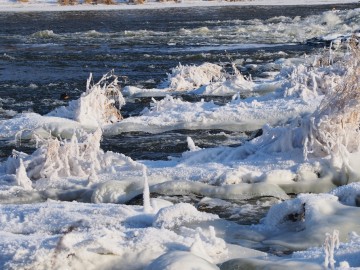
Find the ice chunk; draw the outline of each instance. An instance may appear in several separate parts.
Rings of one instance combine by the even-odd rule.
[[[171,228],[178,227],[184,224],[188,223],[192,223],[202,221],[213,220],[219,217],[216,215],[200,212],[193,206],[190,204],[184,203],[180,203],[173,206],[166,207],[161,209],[156,215],[154,219],[153,226],[160,228]]]

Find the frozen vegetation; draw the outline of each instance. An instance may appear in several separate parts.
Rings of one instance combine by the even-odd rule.
[[[354,269],[360,267],[360,183],[360,135],[359,131],[360,113],[360,59],[359,36],[355,34],[332,39],[330,47],[317,54],[277,61],[280,71],[265,79],[254,79],[242,75],[233,62],[231,71],[227,71],[221,66],[210,63],[199,65],[178,65],[156,89],[144,89],[131,86],[121,90],[113,73],[106,74],[98,83],[94,83],[91,76],[81,97],[45,115],[33,113],[9,114],[9,119],[0,120],[0,138],[17,140],[30,139],[36,142],[37,148],[31,155],[15,150],[0,166],[0,269],[7,269],[273,269]],[[101,150],[100,141],[105,136],[133,131],[143,131],[154,133],[180,129],[216,129],[235,131],[261,131],[255,137],[236,147],[199,148],[191,137],[187,138],[188,151],[164,161],[148,160],[134,160],[124,154]],[[170,200],[170,196],[185,196],[190,194],[201,197],[200,205],[228,207],[232,201],[272,198],[268,211],[258,224],[240,225],[217,215],[205,212],[189,203],[178,203]],[[138,116],[123,118],[120,112],[125,103],[125,97],[156,96],[163,99],[155,101]],[[206,96],[216,95],[233,96],[232,100],[224,105],[203,101],[190,103],[174,96],[180,92]],[[140,198],[142,205],[126,204]]]

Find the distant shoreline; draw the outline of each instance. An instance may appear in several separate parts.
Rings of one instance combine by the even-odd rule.
[[[352,0],[306,0],[302,1],[298,0],[251,0],[253,1],[248,0],[235,2],[230,2],[218,0],[212,1],[195,0],[191,1],[184,0],[182,3],[168,2],[149,2],[142,4],[129,4],[124,2],[113,5],[108,5],[100,4],[96,5],[86,4],[82,4],[63,6],[53,2],[45,2],[25,3],[2,1],[0,0],[0,12],[32,12],[73,11],[90,11],[125,10],[148,9],[184,8],[197,7],[211,7],[234,6],[277,6],[281,5],[292,6],[297,5],[301,6],[312,5],[328,5],[335,4],[339,5],[346,4],[354,4],[358,3],[360,9],[360,2]]]

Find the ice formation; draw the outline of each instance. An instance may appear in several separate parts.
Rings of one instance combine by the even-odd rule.
[[[359,76],[360,72],[359,49],[350,43],[352,51],[351,58],[347,62],[347,70],[342,79],[333,92],[328,94],[310,120],[311,125],[311,131],[309,135],[309,148],[313,155],[318,156],[331,155],[332,165],[340,171],[340,173],[338,181],[343,184],[350,181],[354,181],[359,178],[358,174],[352,167],[350,163],[350,155],[359,152],[360,144],[358,122],[359,124],[359,88],[360,80]],[[355,42],[355,38],[354,40],[349,42]]]
[[[10,136],[22,131],[30,136],[37,133],[38,149],[29,155],[17,151],[0,165],[0,244],[0,268],[75,269],[113,268],[120,265],[124,269],[224,269],[233,269],[240,266],[275,269],[290,268],[321,269],[322,265],[333,267],[359,267],[360,240],[358,219],[360,199],[358,180],[360,173],[357,165],[359,160],[359,90],[360,58],[358,44],[350,38],[345,51],[332,48],[321,55],[298,59],[282,60],[282,69],[271,83],[279,86],[275,92],[243,99],[238,94],[228,103],[222,106],[203,101],[191,103],[169,95],[144,110],[141,115],[122,120],[118,109],[125,103],[116,81],[109,84],[105,81],[114,75],[105,75],[100,82],[90,87],[90,78],[86,92],[79,99],[44,116],[33,114],[23,114],[9,120],[1,120],[0,133]],[[186,140],[189,151],[165,161],[133,160],[123,154],[103,151],[100,146],[101,137],[128,131],[145,131],[154,133],[175,129],[206,129],[210,128],[247,131],[261,129],[261,134],[239,146],[200,149],[189,136]],[[190,195],[215,199],[238,201],[271,197],[277,200],[258,225],[240,225],[213,214],[201,212],[192,204],[167,201],[170,196]],[[233,77],[226,77],[217,65],[206,63],[199,67],[179,66],[169,75],[167,87],[179,91],[207,89],[232,83],[256,88],[257,83],[246,79],[235,70]],[[277,257],[253,249],[293,252],[289,257]],[[323,17],[327,24],[336,25],[340,22],[335,13]],[[326,233],[339,231],[328,238],[324,250],[321,246]],[[124,205],[142,197],[143,206]],[[52,137],[64,133],[68,139]],[[153,197],[166,194],[165,199]]]
[[[222,67],[218,65],[210,63],[204,63],[198,67],[196,66],[186,66],[180,65],[173,69],[172,70],[171,74],[168,74],[168,80],[164,83],[164,87],[167,87],[175,91],[182,91],[186,90],[187,91],[199,88],[201,86],[209,84],[209,83],[221,80],[223,75],[222,71]]]
[[[19,162],[19,166],[17,170],[16,171],[16,178],[17,184],[27,190],[32,190],[32,183],[28,176],[27,175],[26,170],[24,166],[23,160],[20,157]]]
[[[150,89],[144,89],[133,86],[126,86],[123,91],[124,94],[128,96],[164,96],[168,94],[181,93],[185,92],[190,94],[194,94],[208,96],[230,96],[241,92],[258,91],[264,91],[263,88],[268,90],[280,85],[278,82],[267,81],[263,81],[260,83],[255,83],[250,79],[246,79],[240,72],[234,63],[232,63],[232,68],[233,72],[226,72],[223,67],[215,64],[205,63],[198,66],[184,66],[180,64],[169,73],[167,79],[158,86],[158,88]]]
[[[334,250],[339,248],[339,232],[338,230],[334,230],[332,234],[328,233],[326,235],[324,246],[325,256],[324,267],[327,268],[328,268],[330,264],[330,267],[333,269],[336,262],[334,259]]]
[[[119,109],[126,104],[118,85],[118,77],[114,75],[113,71],[107,74],[106,74],[95,84],[91,85],[93,78],[91,73],[87,81],[86,90],[79,99],[70,102],[67,107],[61,107],[49,113],[48,116],[55,116],[75,120],[83,126],[92,128],[97,127],[101,127],[107,124],[120,121],[122,118]],[[110,78],[113,80],[109,82]]]
[[[151,205],[150,197],[150,193],[148,181],[146,167],[144,167],[143,170],[144,183],[143,196],[143,202],[144,212],[146,213],[150,213],[153,209]]]

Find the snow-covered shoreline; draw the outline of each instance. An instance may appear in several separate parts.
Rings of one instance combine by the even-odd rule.
[[[116,10],[158,9],[173,8],[207,7],[238,6],[292,6],[297,5],[301,6],[308,5],[320,5],[343,4],[349,4],[358,3],[358,1],[352,0],[305,0],[307,1],[293,0],[289,1],[283,0],[250,0],[235,2],[230,2],[221,0],[213,1],[191,0],[185,0],[180,3],[170,2],[149,2],[137,5],[120,2],[114,5],[107,5],[101,4],[95,5],[83,4],[64,6],[59,5],[56,1],[46,0],[29,1],[28,3],[13,2],[6,0],[0,0],[0,12],[22,12],[67,11],[93,11]]]

